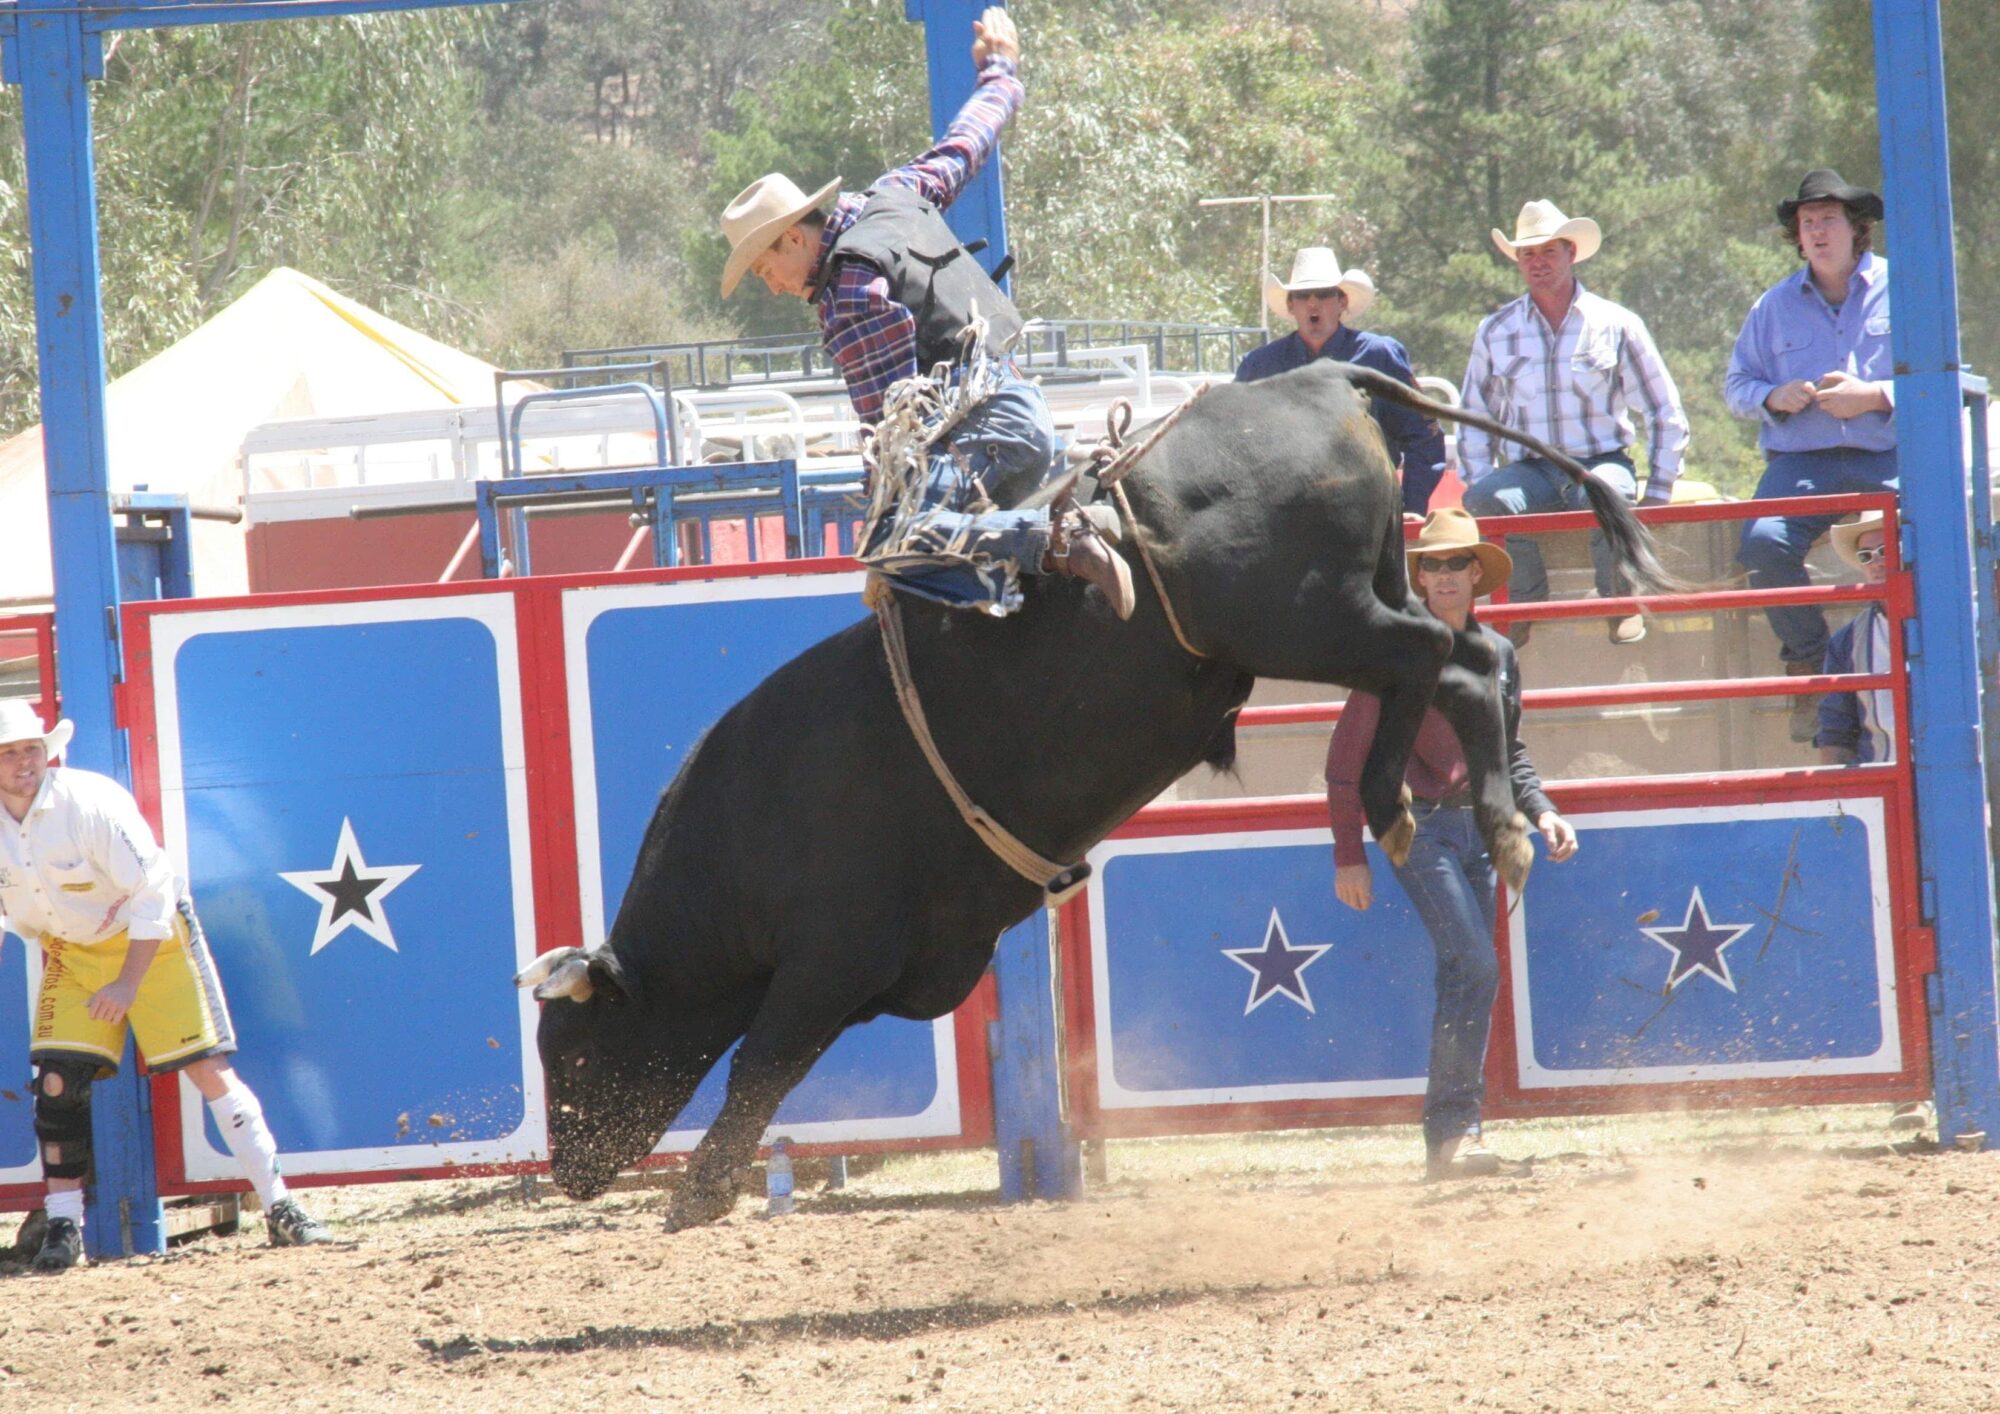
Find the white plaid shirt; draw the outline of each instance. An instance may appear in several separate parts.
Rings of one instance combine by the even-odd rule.
[[[1462,387],[1464,405],[1555,446],[1582,461],[1629,449],[1633,441],[1632,408],[1644,415],[1650,431],[1648,501],[1665,501],[1680,473],[1690,431],[1677,388],[1643,321],[1630,310],[1589,293],[1578,281],[1570,309],[1559,329],[1553,329],[1526,293],[1483,320],[1476,334]],[[1458,428],[1458,453],[1463,477],[1469,484],[1495,469],[1495,437],[1479,428]],[[1504,463],[1527,453],[1508,443]]]

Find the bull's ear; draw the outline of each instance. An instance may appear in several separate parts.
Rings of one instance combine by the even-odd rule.
[[[601,948],[585,954],[589,983],[596,989],[605,991],[611,1000],[618,1001],[636,1000],[639,994],[636,980],[626,972],[616,955],[608,948]]]

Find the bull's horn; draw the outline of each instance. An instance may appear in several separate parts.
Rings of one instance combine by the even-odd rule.
[[[572,959],[584,957],[584,950],[570,945],[541,955],[531,964],[516,975],[513,981],[517,987],[537,986],[545,981],[558,967]]]

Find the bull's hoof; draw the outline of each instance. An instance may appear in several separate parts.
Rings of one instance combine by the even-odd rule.
[[[1406,783],[1401,789],[1397,818],[1387,831],[1378,835],[1378,842],[1393,865],[1399,867],[1406,862],[1414,837],[1415,823],[1409,808],[1413,797]]]
[[[1496,830],[1491,847],[1495,870],[1510,891],[1518,894],[1524,886],[1533,862],[1533,850],[1526,818],[1517,812]]]
[[[665,1224],[666,1230],[671,1233],[706,1224],[729,1214],[735,1205],[737,1196],[733,1187],[726,1185],[701,1185],[684,1181],[676,1190]]]

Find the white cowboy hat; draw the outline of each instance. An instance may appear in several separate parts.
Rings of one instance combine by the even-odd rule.
[[[1574,262],[1582,262],[1595,254],[1601,245],[1601,232],[1596,222],[1588,218],[1567,218],[1551,201],[1535,200],[1524,204],[1517,217],[1515,235],[1511,242],[1497,227],[1491,230],[1491,237],[1502,254],[1511,261],[1518,261],[1520,249],[1544,244],[1557,239],[1570,240],[1575,247]]]
[[[814,210],[840,186],[838,177],[808,196],[788,177],[775,173],[759,178],[730,201],[721,218],[722,233],[732,247],[722,278],[720,291],[725,299],[731,295],[754,260],[775,244],[781,233],[805,214]]]
[[[1834,548],[1841,559],[1854,569],[1859,570],[1864,569],[1856,556],[1860,536],[1869,531],[1883,532],[1885,528],[1884,512],[1874,511],[1861,516],[1857,519],[1834,525],[1830,531],[1830,537]]]
[[[59,721],[53,729],[45,730],[39,715],[24,698],[0,699],[0,746],[35,739],[43,741],[48,756],[52,759],[59,756],[73,735],[74,725],[67,719]]]
[[[1289,280],[1280,281],[1268,269],[1265,274],[1265,298],[1271,313],[1288,318],[1287,293],[1339,288],[1347,298],[1347,316],[1357,316],[1366,310],[1375,298],[1376,291],[1370,276],[1360,268],[1343,271],[1337,254],[1330,247],[1306,247],[1296,252]]]
[[[1474,597],[1483,597],[1509,581],[1512,571],[1512,558],[1499,546],[1481,540],[1478,523],[1472,515],[1459,507],[1441,507],[1429,513],[1415,541],[1406,544],[1407,569],[1411,585],[1416,585],[1420,557],[1455,550],[1463,550],[1475,556],[1480,572],[1474,586]]]

